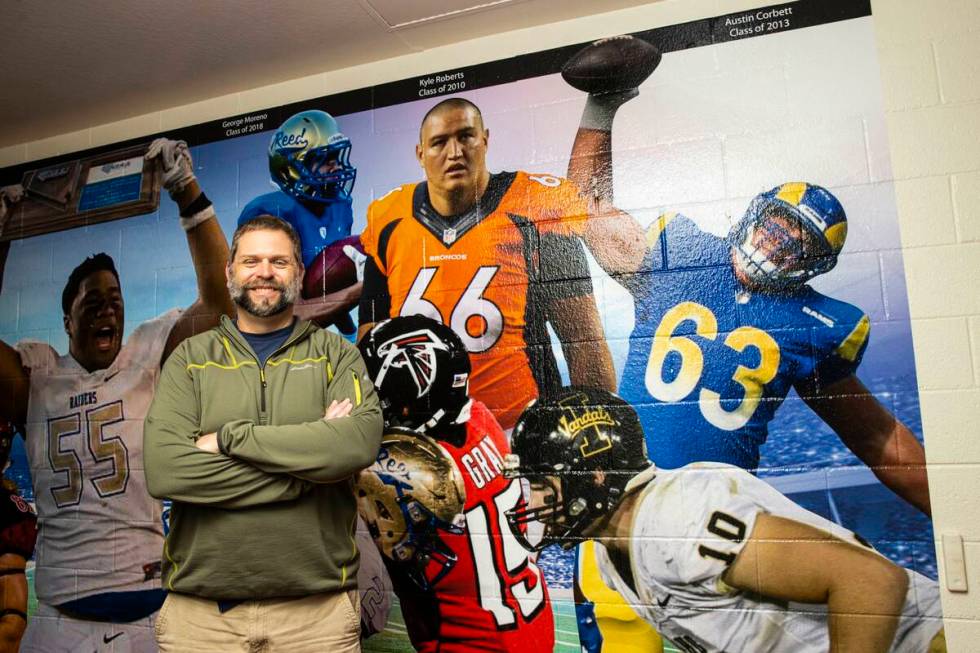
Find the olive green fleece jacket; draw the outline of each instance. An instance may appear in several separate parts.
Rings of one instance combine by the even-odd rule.
[[[231,320],[223,317],[218,327],[183,341],[166,361],[144,427],[144,464],[149,491],[154,497],[172,499],[170,530],[163,551],[163,589],[218,600],[301,596],[355,587],[359,555],[353,538],[357,512],[351,476],[374,461],[381,442],[382,418],[378,400],[357,349],[341,337],[299,320],[289,337],[261,368],[253,351]],[[349,398],[355,406],[347,418],[322,420],[329,402]],[[197,437],[217,431],[221,454],[212,454],[196,448]]]

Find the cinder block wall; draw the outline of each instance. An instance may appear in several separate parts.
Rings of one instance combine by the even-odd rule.
[[[948,641],[952,651],[980,651],[980,519],[980,420],[980,73],[979,4],[974,0],[873,0],[872,4],[901,229],[903,254],[912,321],[936,535],[961,534],[964,540],[970,593],[946,593],[941,549],[940,570]],[[770,4],[759,0],[674,0],[527,30],[516,31],[363,66],[297,79],[40,140],[0,149],[0,167],[48,157],[266,107],[443,69],[447,60],[466,65],[643,28],[667,25]]]
[[[872,3],[892,156],[913,333],[936,536],[955,533],[963,535],[970,593],[946,593],[942,549],[939,553],[940,581],[944,586],[943,605],[950,651],[980,651],[980,528],[975,517],[980,509],[980,438],[980,242],[980,69],[976,64],[980,51],[975,29],[980,25],[980,4],[966,0],[945,0],[930,3],[884,0]]]

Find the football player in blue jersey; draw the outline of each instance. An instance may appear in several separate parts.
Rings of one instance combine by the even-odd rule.
[[[356,169],[350,162],[351,141],[340,131],[338,123],[330,114],[319,110],[308,110],[297,113],[285,121],[272,136],[268,153],[271,178],[280,190],[260,195],[246,205],[238,219],[239,225],[260,215],[273,215],[287,221],[301,238],[304,267],[309,270],[316,257],[327,246],[350,235],[353,219],[351,194],[356,177]],[[334,322],[344,333],[354,333],[354,327],[348,313],[360,295],[360,283],[346,289],[312,299],[297,302],[297,314],[302,319],[311,319],[324,326]],[[350,256],[357,258],[357,252],[351,252]]]
[[[868,342],[871,321],[861,309],[817,292],[806,281],[834,268],[848,232],[845,211],[834,195],[820,186],[803,182],[787,182],[756,196],[726,239],[702,231],[693,221],[677,213],[662,214],[645,232],[631,216],[612,205],[611,127],[616,108],[636,93],[606,97],[589,96],[569,167],[569,177],[586,190],[595,206],[590,228],[609,233],[605,239],[595,233],[586,243],[609,242],[609,251],[595,251],[597,261],[632,293],[635,306],[635,323],[619,393],[639,410],[651,449],[658,452],[657,466],[673,468],[697,461],[719,461],[755,470],[759,463],[759,450],[779,406],[793,388],[887,487],[928,515],[930,510],[923,448],[911,431],[880,404],[855,374]]]
[[[717,461],[756,470],[768,427],[789,391],[795,388],[805,402],[875,474],[881,482],[928,516],[930,509],[924,450],[910,430],[876,399],[855,374],[868,344],[870,320],[861,309],[817,292],[806,281],[835,267],[847,233],[847,217],[837,198],[825,188],[805,182],[787,182],[756,196],[726,239],[702,231],[693,221],[675,212],[662,215],[645,232],[632,216],[614,207],[611,128],[617,108],[637,95],[637,89],[588,96],[566,175],[586,193],[591,204],[585,239],[600,266],[633,294],[636,320],[618,393],[636,408],[658,467],[677,468],[696,461]],[[578,554],[575,590],[583,643],[594,642],[587,650],[630,650],[639,641],[648,650],[656,650],[655,636],[598,576],[590,542]]]

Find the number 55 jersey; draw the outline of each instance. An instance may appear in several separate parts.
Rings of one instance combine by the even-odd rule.
[[[505,435],[487,408],[474,399],[464,441],[458,446],[440,439],[440,444],[450,453],[464,480],[466,497],[463,514],[464,532],[460,534],[440,533],[440,539],[456,556],[455,564],[427,591],[423,591],[392,564],[390,570],[412,644],[421,653],[467,653],[471,651],[549,653],[554,649],[554,622],[548,593],[542,572],[511,530],[505,514],[523,500],[520,481],[505,479],[502,474],[503,459],[510,451]],[[441,571],[431,562],[426,574],[433,577]]]
[[[359,319],[361,325],[401,315],[423,314],[450,327],[459,335],[471,357],[470,394],[487,405],[504,428],[511,428],[523,407],[543,390],[561,385],[546,326],[552,304],[566,297],[592,296],[592,286],[582,244],[576,237],[584,223],[587,209],[575,186],[554,176],[506,172],[492,175],[488,187],[475,207],[464,214],[447,218],[437,213],[429,202],[426,182],[401,186],[371,204],[361,241],[369,257]]]
[[[766,441],[769,422],[793,386],[805,392],[823,388],[856,372],[868,341],[869,319],[858,307],[824,296],[805,284],[788,294],[749,292],[738,282],[733,269],[729,243],[699,229],[689,218],[666,213],[648,230],[649,251],[642,270],[625,281],[635,300],[635,322],[619,394],[636,408],[646,433],[648,448],[660,468],[676,468],[695,461],[720,461],[751,470],[759,466],[759,446]]]
[[[106,592],[160,589],[160,561],[164,541],[160,502],[148,495],[143,468],[143,424],[160,371],[160,362],[167,337],[181,313],[176,308],[136,328],[108,368],[87,373],[69,354],[62,356],[46,343],[23,341],[16,346],[24,366],[30,370],[30,393],[25,442],[34,490],[40,532],[36,553],[36,590],[40,601],[56,606]]]

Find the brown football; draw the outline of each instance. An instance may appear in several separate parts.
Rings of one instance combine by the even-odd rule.
[[[575,88],[593,94],[616,92],[638,87],[657,67],[661,59],[661,54],[658,48],[645,40],[628,35],[623,35],[597,40],[576,53],[563,66],[561,73],[566,82]]]
[[[307,299],[323,296],[351,286],[357,282],[355,263],[343,252],[344,245],[351,245],[363,254],[364,251],[358,236],[351,236],[331,243],[320,252],[306,271],[304,278],[302,296]]]

